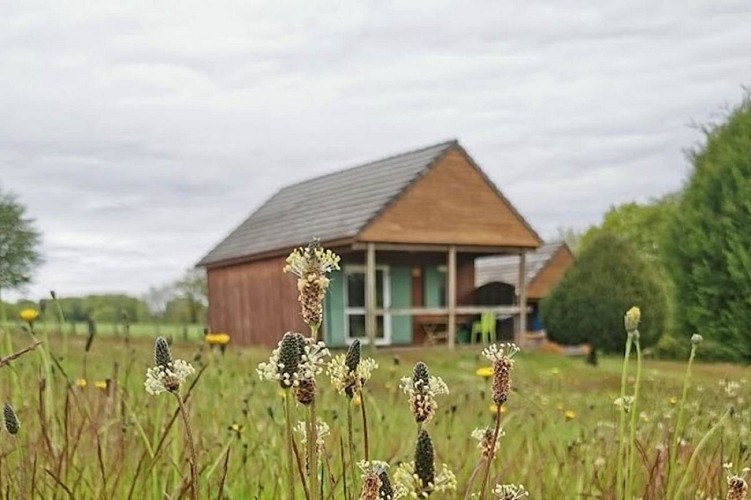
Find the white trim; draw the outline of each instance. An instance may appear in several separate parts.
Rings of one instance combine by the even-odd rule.
[[[358,338],[362,344],[368,344],[370,340],[366,337],[349,337],[349,315],[361,315],[364,317],[366,312],[365,307],[348,307],[348,274],[352,274],[356,273],[365,275],[367,268],[363,265],[348,265],[343,266],[342,270],[344,294],[343,300],[344,306],[344,319],[343,323],[345,341],[348,345]],[[378,308],[376,316],[383,316],[384,338],[376,338],[376,345],[391,345],[391,313],[387,312],[390,308],[391,303],[390,284],[390,269],[388,265],[376,265],[376,271],[382,271],[383,281],[382,285],[383,295],[383,306]]]

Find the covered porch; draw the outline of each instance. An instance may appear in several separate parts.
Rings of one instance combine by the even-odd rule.
[[[482,305],[475,304],[475,258],[495,255],[513,255],[519,257],[519,283],[526,283],[526,254],[529,249],[516,247],[368,243],[360,242],[335,249],[341,256],[341,270],[331,275],[331,282],[324,306],[323,334],[328,346],[346,346],[357,338],[365,344],[384,345],[418,345],[443,340],[451,350],[459,341],[459,328],[463,326],[470,328],[472,320],[484,313],[490,313],[495,317],[512,317],[514,321],[513,340],[520,345],[527,327],[527,302],[526,286],[518,287],[513,305],[488,304]]]

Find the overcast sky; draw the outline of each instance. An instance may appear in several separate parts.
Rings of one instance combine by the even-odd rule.
[[[27,293],[38,297],[53,288],[63,295],[122,290],[136,294],[176,278],[280,187],[287,183],[456,137],[541,235],[553,236],[560,225],[581,229],[597,222],[609,205],[661,195],[680,187],[690,170],[683,152],[702,138],[690,124],[716,119],[722,107],[740,102],[743,85],[751,84],[751,10],[748,1],[681,1],[421,2],[315,2],[220,6],[212,2],[149,2],[124,8],[102,2],[22,2],[0,6],[0,187],[17,193],[43,234],[45,264]]]

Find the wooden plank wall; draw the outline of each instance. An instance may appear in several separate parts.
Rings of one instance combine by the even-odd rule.
[[[285,260],[284,256],[244,264],[208,270],[209,324],[212,332],[224,332],[230,335],[234,344],[275,346],[284,332],[292,330],[307,333],[307,326],[302,320],[297,296],[296,277],[282,272]]]
[[[400,243],[475,245],[482,246],[538,247],[540,243],[533,233],[527,228],[510,207],[496,192],[460,151],[455,149],[446,153],[442,160],[417,181],[413,186],[367,226],[357,238],[361,241]]]
[[[573,255],[566,245],[562,245],[548,261],[545,266],[534,278],[529,284],[528,289],[528,299],[538,300],[544,298],[561,278],[569,267],[575,260]]]

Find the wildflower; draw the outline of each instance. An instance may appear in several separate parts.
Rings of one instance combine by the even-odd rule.
[[[103,390],[107,389],[109,384],[107,380],[98,380],[94,382],[94,387],[98,389]]]
[[[326,347],[324,342],[313,339],[300,336],[302,348],[302,353],[298,367],[299,373],[299,384],[295,386],[294,390],[297,401],[304,405],[310,404],[315,399],[316,385],[316,381],[315,377],[323,370],[324,358],[330,355],[329,351]]]
[[[620,397],[614,400],[614,404],[620,411],[624,411],[625,413],[629,413],[634,400],[633,396],[626,396],[622,398]]]
[[[361,477],[363,482],[363,486],[360,495],[360,500],[394,500],[400,498],[390,481],[388,474],[388,463],[381,461],[366,461],[362,460],[357,464],[363,473]]]
[[[555,367],[551,369],[551,375],[553,375],[555,376],[560,374],[560,372],[559,368]]]
[[[476,375],[486,380],[487,380],[493,376],[493,367],[481,367],[476,370]]]
[[[403,377],[400,384],[404,393],[408,395],[411,409],[417,423],[429,422],[433,417],[437,409],[436,395],[449,393],[449,389],[441,378],[430,375],[427,365],[422,362],[418,362],[414,368],[412,377]]]
[[[676,405],[678,402],[678,401],[677,397],[673,396],[672,395],[669,399],[669,403],[672,405]]]
[[[602,457],[598,457],[594,462],[594,467],[597,471],[598,470],[602,469],[606,464],[606,460]]]
[[[291,272],[298,277],[297,287],[299,292],[299,298],[302,308],[303,321],[310,325],[320,325],[323,311],[322,304],[325,292],[329,285],[329,280],[325,275],[333,270],[338,270],[340,258],[329,250],[324,250],[316,240],[305,247],[296,249],[287,257],[283,272]]]
[[[427,498],[431,493],[455,490],[457,486],[456,477],[444,463],[441,471],[437,474],[435,469],[433,445],[427,431],[422,430],[418,437],[415,452],[415,461],[401,463],[395,474],[395,480],[399,486],[399,492],[414,498]]]
[[[316,425],[316,435],[315,433],[317,451],[316,455],[320,461],[323,454],[325,442],[325,438],[329,435],[330,431],[328,424],[321,420],[317,420]],[[302,421],[298,421],[293,430],[300,435],[300,441],[304,448],[307,441],[307,422]]]
[[[155,366],[147,369],[147,378],[144,384],[147,392],[153,395],[156,395],[162,392],[176,392],[189,375],[195,373],[195,369],[188,363],[182,359],[173,360],[167,341],[162,337],[158,337],[155,342],[154,353]]]
[[[76,386],[82,389],[86,387],[88,383],[86,379],[82,378],[78,378],[74,382]]]
[[[692,345],[697,346],[703,341],[703,337],[701,335],[697,334],[693,334],[690,340]]]
[[[10,404],[6,402],[3,407],[3,421],[4,427],[8,433],[12,435],[16,435],[19,431],[20,427],[20,423],[16,414],[14,410]]]
[[[629,309],[625,314],[624,319],[624,324],[625,328],[628,333],[632,333],[636,331],[639,325],[641,314],[639,307],[634,306]]]
[[[478,441],[478,447],[481,451],[482,458],[487,459],[493,459],[500,446],[500,442],[497,438],[492,449],[491,448],[491,443],[493,439],[493,429],[488,427],[483,428],[476,428],[471,434],[472,437]],[[501,427],[498,434],[498,438],[505,436],[505,432]]]
[[[733,463],[727,463],[722,466],[727,472],[727,478],[728,490],[726,500],[741,500],[745,499],[749,488],[747,483],[745,477],[750,469],[747,467],[742,469],[741,475],[731,473]]]
[[[39,313],[36,309],[32,308],[25,308],[20,311],[19,315],[22,320],[26,322],[30,325],[32,325],[34,321],[39,317]]]
[[[360,391],[366,382],[370,380],[372,372],[379,367],[373,358],[360,359],[360,344],[359,340],[355,340],[348,350],[347,354],[341,354],[333,358],[328,366],[328,373],[331,379],[331,383],[340,394],[344,394],[351,399]]]
[[[228,427],[228,430],[234,434],[235,434],[235,437],[240,438],[245,429],[243,425],[236,423],[234,423]]]
[[[227,345],[230,341],[230,336],[226,333],[209,333],[204,336],[206,343],[212,346],[217,345],[222,346]]]
[[[494,362],[494,374],[492,386],[493,402],[497,405],[502,405],[507,401],[511,385],[510,373],[514,363],[513,356],[520,350],[517,346],[511,343],[505,344],[493,344],[483,350],[482,354],[490,360]]]
[[[576,413],[572,410],[567,410],[564,412],[564,416],[567,421],[568,421],[572,420],[576,418]]]
[[[523,485],[504,484],[502,485],[496,485],[493,491],[496,499],[501,500],[516,500],[530,496],[529,494]]]
[[[277,348],[273,350],[268,362],[263,362],[258,365],[257,369],[257,373],[262,380],[278,381],[282,389],[288,389],[299,384],[299,366],[304,350],[305,339],[301,334],[292,332],[286,332],[283,336],[279,343]]]

